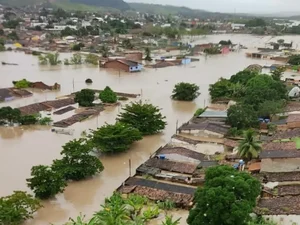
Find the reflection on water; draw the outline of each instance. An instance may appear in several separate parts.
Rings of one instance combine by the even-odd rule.
[[[61,90],[57,92],[35,92],[32,97],[17,100],[0,104],[0,106],[7,106],[18,107],[41,101],[49,100],[84,88],[103,89],[109,85],[114,91],[142,94],[142,100],[147,100],[162,109],[162,113],[166,116],[168,125],[162,134],[146,137],[133,145],[129,151],[115,156],[101,156],[105,169],[100,175],[86,181],[70,183],[63,194],[58,195],[54,200],[44,202],[44,208],[39,211],[34,219],[26,224],[32,225],[61,224],[71,217],[75,217],[81,212],[89,216],[99,209],[105,198],[111,194],[129,175],[128,160],[132,161],[132,172],[158,148],[168,142],[175,131],[177,120],[179,125],[190,119],[196,109],[208,104],[209,100],[208,91],[209,84],[213,83],[221,77],[228,77],[252,64],[256,63],[264,65],[266,60],[251,59],[245,57],[245,50],[238,53],[233,53],[205,58],[200,56],[200,62],[196,62],[189,66],[172,67],[154,70],[149,68],[140,73],[129,74],[116,71],[106,70],[91,66],[66,66],[62,65],[53,67],[45,66],[39,66],[37,57],[23,53],[9,52],[0,53],[0,61],[18,63],[18,66],[0,66],[1,81],[0,88],[12,86],[12,81],[25,78],[30,81],[41,81],[52,86],[56,82],[61,84]],[[88,129],[94,129],[106,123],[114,123],[120,107],[109,107],[99,116],[83,122],[74,124],[71,128],[75,130],[74,136],[62,135],[51,132],[49,128],[42,129],[37,127],[31,128],[0,128],[0,177],[1,181],[0,196],[10,195],[13,190],[25,190],[30,192],[26,185],[25,179],[30,176],[30,170],[32,166],[42,164],[50,165],[53,159],[60,158],[61,146],[72,139],[80,137],[81,132]],[[240,43],[251,48],[261,46],[267,41],[271,41],[273,37],[258,37],[246,35],[216,35],[201,38],[199,43],[216,42],[229,39],[234,43]],[[191,82],[199,85],[201,94],[197,100],[191,103],[172,101],[170,96],[174,87],[177,82]],[[292,40],[296,46],[300,41],[300,36],[282,37],[287,42]],[[84,84],[87,78],[93,79],[93,84],[89,85]],[[61,59],[68,58],[71,54],[61,54]],[[274,62],[268,61],[269,65]]]

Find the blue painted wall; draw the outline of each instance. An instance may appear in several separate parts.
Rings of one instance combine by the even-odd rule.
[[[142,70],[143,66],[142,64],[139,64],[135,67],[129,67],[129,71],[132,72],[138,72]]]

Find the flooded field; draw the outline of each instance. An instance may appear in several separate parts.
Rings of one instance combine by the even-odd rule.
[[[0,53],[0,61],[18,63],[18,66],[6,66],[0,65],[0,73],[1,79],[0,88],[12,86],[12,81],[25,78],[30,81],[41,81],[52,86],[56,82],[61,84],[61,92],[35,92],[32,97],[12,101],[5,103],[0,103],[0,107],[7,106],[18,107],[41,101],[49,100],[85,88],[102,89],[109,85],[114,91],[141,94],[142,99],[160,107],[167,118],[168,125],[162,134],[146,137],[141,141],[133,145],[128,152],[112,156],[101,156],[105,169],[100,175],[88,180],[70,183],[63,194],[57,195],[55,199],[43,202],[44,208],[38,211],[34,219],[26,224],[39,225],[52,224],[62,224],[67,221],[69,217],[75,217],[81,212],[89,216],[99,209],[105,197],[110,196],[115,189],[129,176],[128,160],[131,159],[132,165],[132,173],[143,162],[159,147],[167,143],[175,132],[177,120],[181,124],[189,120],[196,109],[209,103],[208,89],[209,85],[221,77],[228,77],[252,64],[272,64],[272,61],[245,58],[246,49],[239,52],[205,58],[200,56],[200,62],[196,62],[186,66],[157,69],[146,69],[140,73],[128,74],[104,70],[97,67],[79,66],[65,66],[45,67],[39,66],[37,57],[23,53],[9,52]],[[0,196],[10,195],[13,190],[24,190],[30,192],[26,185],[25,179],[29,177],[31,167],[40,164],[51,164],[52,160],[60,157],[61,146],[70,140],[80,136],[81,132],[89,128],[94,129],[106,123],[114,123],[120,107],[111,107],[100,113],[99,117],[75,124],[70,128],[76,130],[73,136],[58,134],[50,132],[51,127],[9,128],[0,128],[0,177],[1,183]],[[189,103],[172,101],[170,95],[175,84],[182,81],[195,83],[200,86],[201,96],[194,102]],[[265,45],[265,42],[271,41],[272,37],[259,37],[244,35],[216,35],[201,38],[197,43],[217,42],[230,39],[234,43],[239,43],[251,48]],[[279,38],[294,42],[296,46],[300,41],[300,37],[290,36]],[[183,216],[181,222],[185,225],[186,214],[181,211],[176,211],[176,217]],[[93,81],[92,85],[87,86],[84,81],[90,77]],[[70,56],[61,54],[59,58],[63,59]],[[272,41],[276,41],[279,37],[275,37]],[[154,225],[159,223],[153,221]]]

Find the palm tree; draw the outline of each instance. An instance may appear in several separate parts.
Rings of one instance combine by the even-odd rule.
[[[177,219],[178,220],[173,221],[173,217],[171,216],[166,216],[165,221],[161,223],[163,224],[161,225],[178,225],[181,218]]]
[[[257,158],[259,153],[262,149],[261,144],[256,138],[255,135],[256,137],[255,131],[250,129],[245,132],[244,131],[243,137],[244,139],[240,141],[238,148],[238,152],[240,156],[246,160],[250,160],[254,158]]]

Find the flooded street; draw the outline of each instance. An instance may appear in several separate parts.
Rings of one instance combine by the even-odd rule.
[[[272,61],[246,58],[245,52],[250,50],[243,50],[239,52],[209,57],[206,59],[200,56],[200,62],[195,62],[187,66],[173,67],[158,69],[146,69],[140,73],[129,74],[110,71],[96,67],[82,66],[38,66],[38,57],[18,52],[6,52],[0,53],[0,61],[18,63],[18,66],[7,66],[0,65],[0,73],[1,79],[0,88],[11,87],[13,80],[19,80],[25,78],[30,81],[41,81],[51,86],[56,82],[61,84],[61,92],[35,92],[31,98],[20,99],[5,103],[0,103],[0,107],[7,106],[18,107],[41,101],[52,100],[59,96],[65,95],[83,88],[104,89],[106,85],[111,87],[114,91],[141,94],[142,99],[160,107],[167,120],[168,125],[162,134],[145,137],[142,141],[135,143],[128,152],[112,156],[102,156],[101,160],[105,169],[100,175],[88,180],[69,183],[63,194],[57,195],[55,199],[43,202],[44,208],[40,209],[33,220],[25,223],[35,225],[62,224],[67,221],[69,217],[76,217],[81,212],[89,216],[99,209],[105,197],[110,196],[115,189],[129,176],[128,160],[131,159],[132,165],[132,175],[138,166],[148,158],[158,148],[168,142],[175,132],[177,120],[179,125],[190,119],[197,108],[203,107],[209,103],[208,89],[209,85],[221,77],[228,77],[252,64],[272,64]],[[89,129],[94,129],[106,123],[114,123],[120,107],[109,107],[97,117],[71,126],[75,131],[74,136],[52,133],[49,127],[9,128],[0,128],[0,177],[1,183],[0,196],[10,195],[14,190],[22,190],[32,192],[27,188],[25,179],[29,177],[31,167],[40,164],[51,164],[54,159],[60,158],[61,146],[72,139],[80,137],[82,131]],[[293,40],[295,47],[300,41],[300,36],[274,37],[260,37],[245,35],[216,35],[201,38],[197,43],[217,42],[230,39],[234,43],[239,43],[251,48],[260,46],[264,47],[265,42],[274,41],[278,39],[284,39],[288,42]],[[177,102],[170,99],[174,85],[179,82],[188,82],[195,83],[200,86],[201,96],[194,102]],[[85,85],[86,78],[94,80],[92,85]],[[61,54],[60,59],[68,58],[70,54]],[[185,224],[184,217],[180,223]],[[183,213],[179,210],[178,216]]]

